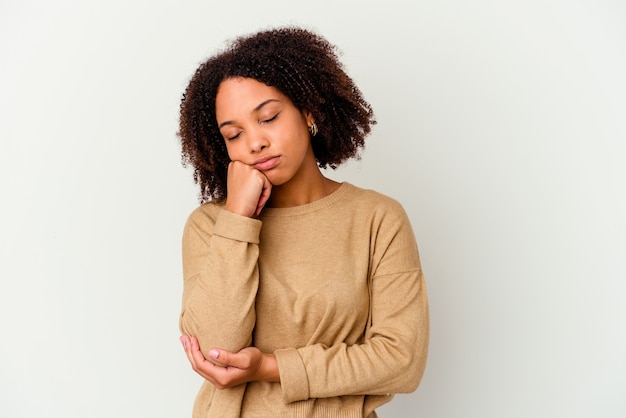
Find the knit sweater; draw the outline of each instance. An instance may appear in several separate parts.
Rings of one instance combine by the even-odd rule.
[[[183,266],[184,284],[180,328],[182,333],[197,337],[205,358],[212,347],[236,352],[252,344],[267,353],[275,353],[281,383],[252,382],[220,391],[206,380],[197,395],[193,413],[194,418],[280,417],[301,418],[327,417],[350,418],[376,417],[375,408],[389,401],[394,393],[411,392],[417,388],[425,367],[429,332],[427,295],[417,248],[409,220],[399,202],[378,193],[343,183],[335,192],[310,204],[286,208],[265,208],[258,219],[244,217],[228,211],[220,204],[210,203],[200,206],[188,217],[183,236]]]

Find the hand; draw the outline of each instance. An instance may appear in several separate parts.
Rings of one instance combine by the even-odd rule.
[[[260,171],[251,166],[238,161],[233,161],[229,164],[228,171],[226,209],[247,217],[258,216],[270,196],[272,185],[265,175]]]
[[[205,379],[209,381],[218,389],[230,388],[248,382],[255,381],[280,382],[277,364],[274,355],[262,353],[257,347],[247,347],[236,353],[232,353],[224,350],[212,349],[209,353],[211,360],[207,360],[202,353],[196,338],[183,335],[180,339],[193,370]]]

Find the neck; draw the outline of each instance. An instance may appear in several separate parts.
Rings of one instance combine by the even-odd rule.
[[[341,184],[325,177],[316,165],[315,171],[303,177],[300,181],[293,179],[289,182],[280,186],[273,186],[270,198],[268,202],[268,207],[281,208],[299,206],[313,202],[327,196],[336,190]]]

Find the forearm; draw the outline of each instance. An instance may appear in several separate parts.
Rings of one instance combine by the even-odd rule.
[[[206,268],[196,276],[193,288],[185,295],[181,317],[181,330],[184,334],[196,336],[203,348],[221,348],[235,352],[249,345],[255,322],[255,298],[258,287],[258,273],[256,264],[244,259],[251,256],[248,250],[241,248],[241,243],[216,243],[224,240],[215,236],[212,241]]]
[[[208,359],[208,349],[219,348],[235,352],[250,345],[252,332],[255,324],[255,300],[258,287],[258,241],[258,225],[250,220],[242,219],[229,213],[224,213],[219,216],[213,229],[213,234],[208,237],[202,236],[193,223],[186,228],[183,240],[183,254],[185,278],[180,326],[182,334],[196,337]]]
[[[278,360],[285,401],[290,402],[312,398],[322,398],[346,395],[376,395],[409,392],[415,390],[424,371],[428,347],[429,324],[426,291],[420,271],[389,277],[378,278],[373,290],[380,289],[389,289],[393,279],[395,297],[377,297],[372,308],[373,322],[362,343],[356,344],[337,343],[330,346],[315,344],[295,349],[280,350],[275,353]]]

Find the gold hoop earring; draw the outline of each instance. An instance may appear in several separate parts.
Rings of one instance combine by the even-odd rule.
[[[312,125],[309,126],[308,129],[312,137],[314,137],[316,136],[318,132],[318,128],[315,122],[313,122]]]

